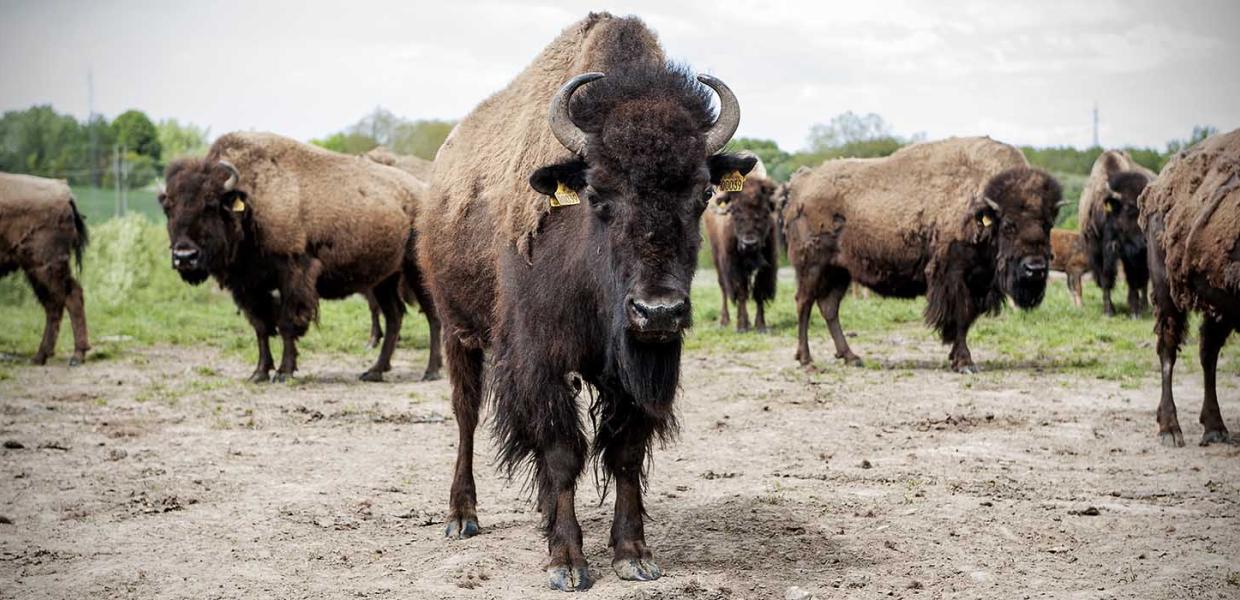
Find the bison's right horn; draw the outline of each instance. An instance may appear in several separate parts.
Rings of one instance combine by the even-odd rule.
[[[720,108],[718,118],[708,131],[706,141],[706,155],[712,155],[720,150],[729,142],[739,126],[740,118],[739,104],[736,97],[727,85],[722,81],[710,75],[699,75],[697,79],[714,90],[720,99]]]
[[[226,169],[231,174],[224,184],[224,191],[227,192],[234,190],[239,179],[239,173],[235,166],[230,162],[226,160],[219,160],[218,165]]]
[[[597,72],[590,72],[576,76],[563,85],[553,98],[550,105],[549,114],[550,125],[553,133],[559,142],[566,148],[574,153],[579,155],[583,153],[587,140],[586,133],[579,128],[572,120],[569,107],[571,96],[580,86],[604,77],[605,73]]]
[[[1000,206],[994,201],[988,197],[983,197],[985,203],[992,209],[996,211],[1000,211]]]

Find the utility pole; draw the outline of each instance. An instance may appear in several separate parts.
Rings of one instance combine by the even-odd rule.
[[[1093,147],[1100,148],[1101,146],[1099,138],[1099,112],[1097,103],[1095,101],[1092,114],[1093,126]]]
[[[127,160],[127,144],[122,146],[122,150],[120,155],[121,175],[122,186],[121,189],[121,205],[120,216],[123,217],[127,214],[128,202],[128,178],[130,166]]]
[[[114,217],[120,217],[121,193],[121,184],[120,163],[119,146],[114,143],[113,152],[113,167],[115,186],[115,196]]]
[[[93,70],[88,69],[88,119],[87,123],[89,132],[90,154],[90,184],[92,187],[97,186],[101,183],[98,174],[98,165],[97,136],[94,125],[93,94]]]

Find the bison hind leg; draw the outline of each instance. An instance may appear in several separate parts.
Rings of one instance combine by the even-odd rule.
[[[1200,422],[1205,429],[1200,444],[1204,446],[1213,443],[1229,443],[1230,436],[1222,417],[1218,404],[1216,378],[1218,356],[1232,330],[1229,323],[1207,317],[1202,322],[1199,338],[1200,358],[1203,371],[1204,387],[1204,395]]]

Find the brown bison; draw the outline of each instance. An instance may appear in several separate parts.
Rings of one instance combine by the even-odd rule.
[[[1051,230],[1051,239],[1052,257],[1049,270],[1066,273],[1066,285],[1072,296],[1074,305],[1078,308],[1082,306],[1082,281],[1083,275],[1089,268],[1089,260],[1084,248],[1083,242],[1079,232],[1056,228]]]
[[[1204,428],[1201,444],[1226,443],[1230,437],[1219,410],[1216,386],[1216,372],[1219,353],[1231,332],[1240,327],[1240,129],[1216,135],[1175,156],[1141,197],[1140,223],[1148,241],[1158,353],[1161,361],[1162,391],[1157,413],[1160,439],[1165,446],[1185,445],[1172,393],[1172,377],[1179,347],[1183,342],[1190,310],[1202,313],[1199,344],[1205,391],[1200,420]]]
[[[372,290],[388,327],[377,362],[361,376],[364,381],[380,381],[389,367],[405,309],[400,293],[401,277],[412,284],[430,326],[431,348],[425,378],[436,378],[440,365],[438,320],[428,294],[422,291],[415,258],[414,218],[418,205],[418,182],[399,170],[356,157],[342,155],[267,133],[230,133],[216,140],[205,159],[182,159],[167,166],[167,189],[158,198],[167,218],[173,266],[185,281],[197,285],[212,276],[229,291],[256,331],[260,359],[250,380],[267,382],[274,364],[268,339],[276,333],[283,339],[283,355],[274,379],[284,381],[296,372],[296,341],[317,318],[319,299],[337,299]]]
[[[32,361],[42,366],[53,353],[64,311],[68,311],[74,338],[74,351],[69,363],[70,367],[82,364],[89,347],[82,288],[73,276],[70,260],[71,254],[81,270],[83,252],[88,240],[87,228],[66,182],[25,175],[0,173],[0,278],[20,268],[25,274],[45,312],[46,317],[43,338]]]
[[[644,539],[643,479],[652,443],[670,438],[676,428],[673,405],[679,382],[682,334],[691,324],[689,293],[700,243],[699,220],[712,195],[711,183],[742,178],[756,160],[716,153],[727,143],[740,121],[736,98],[720,80],[668,64],[654,34],[637,18],[616,18],[603,12],[570,26],[506,87],[475,108],[447,139],[434,161],[431,203],[438,208],[419,216],[418,257],[444,324],[446,353],[460,438],[446,534],[464,538],[478,533],[473,465],[474,435],[484,388],[493,396],[500,459],[510,476],[528,464],[548,539],[548,583],[557,590],[581,590],[591,585],[575,508],[576,484],[591,455],[601,467],[605,487],[614,482],[617,495],[610,539],[615,573],[625,580],[652,580],[662,575]],[[593,389],[589,409],[595,439],[586,438],[578,400],[585,385]],[[491,350],[489,383],[483,386],[483,352]],[[712,87],[722,101],[717,119],[711,110]]]
[[[832,160],[813,170],[800,170],[791,181],[784,216],[789,258],[797,272],[798,348],[796,357],[804,366],[813,364],[807,338],[811,310],[817,302],[836,346],[836,356],[853,365],[862,363],[847,344],[838,316],[840,301],[853,280],[884,296],[907,298],[927,295],[926,320],[951,347],[951,367],[958,372],[976,372],[966,339],[971,323],[982,314],[1001,310],[1004,293],[1025,310],[1037,306],[1044,296],[1050,252],[1049,234],[1063,194],[1056,180],[1043,171],[1029,168],[1018,149],[986,138],[968,138],[916,144],[885,158]]]
[[[1103,291],[1104,313],[1108,316],[1114,315],[1111,293],[1116,281],[1119,265],[1122,264],[1128,287],[1128,301],[1130,316],[1137,317],[1142,313],[1147,303],[1146,292],[1149,276],[1145,236],[1138,224],[1138,198],[1145,187],[1155,177],[1154,173],[1138,164],[1125,152],[1110,149],[1099,156],[1083,189],[1078,208],[1079,226],[1093,277]]]
[[[704,212],[704,223],[722,295],[720,325],[727,327],[730,321],[729,301],[737,304],[737,331],[747,331],[751,328],[746,303],[751,293],[755,302],[756,316],[753,325],[760,332],[766,332],[765,307],[775,297],[779,242],[776,231],[775,206],[776,184],[766,176],[760,161],[747,177],[741,190],[736,192],[716,191],[714,204]]]

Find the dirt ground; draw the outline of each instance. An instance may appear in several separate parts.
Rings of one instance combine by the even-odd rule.
[[[1162,448],[1154,436],[1158,386],[1153,374],[1137,388],[1022,369],[963,377],[937,368],[945,352],[937,346],[900,349],[887,371],[824,366],[816,375],[794,367],[792,345],[769,353],[686,356],[679,442],[656,453],[648,493],[648,540],[667,575],[653,583],[625,583],[613,574],[606,542],[612,498],[601,504],[591,474],[583,477],[578,503],[598,598],[783,598],[792,585],[823,598],[1235,598],[1240,596],[1240,446]],[[388,384],[357,383],[365,358],[304,355],[302,378],[291,386],[238,384],[251,366],[204,349],[155,348],[74,369],[19,367],[0,386],[0,547],[0,598],[559,598],[546,587],[538,519],[520,482],[507,483],[493,468],[489,430],[478,450],[481,535],[461,542],[443,539],[443,523],[456,441],[445,382],[416,382],[425,354],[403,351]],[[1199,438],[1200,375],[1184,373],[1177,385],[1186,438]],[[1240,432],[1240,375],[1221,374],[1222,411],[1232,431]]]

